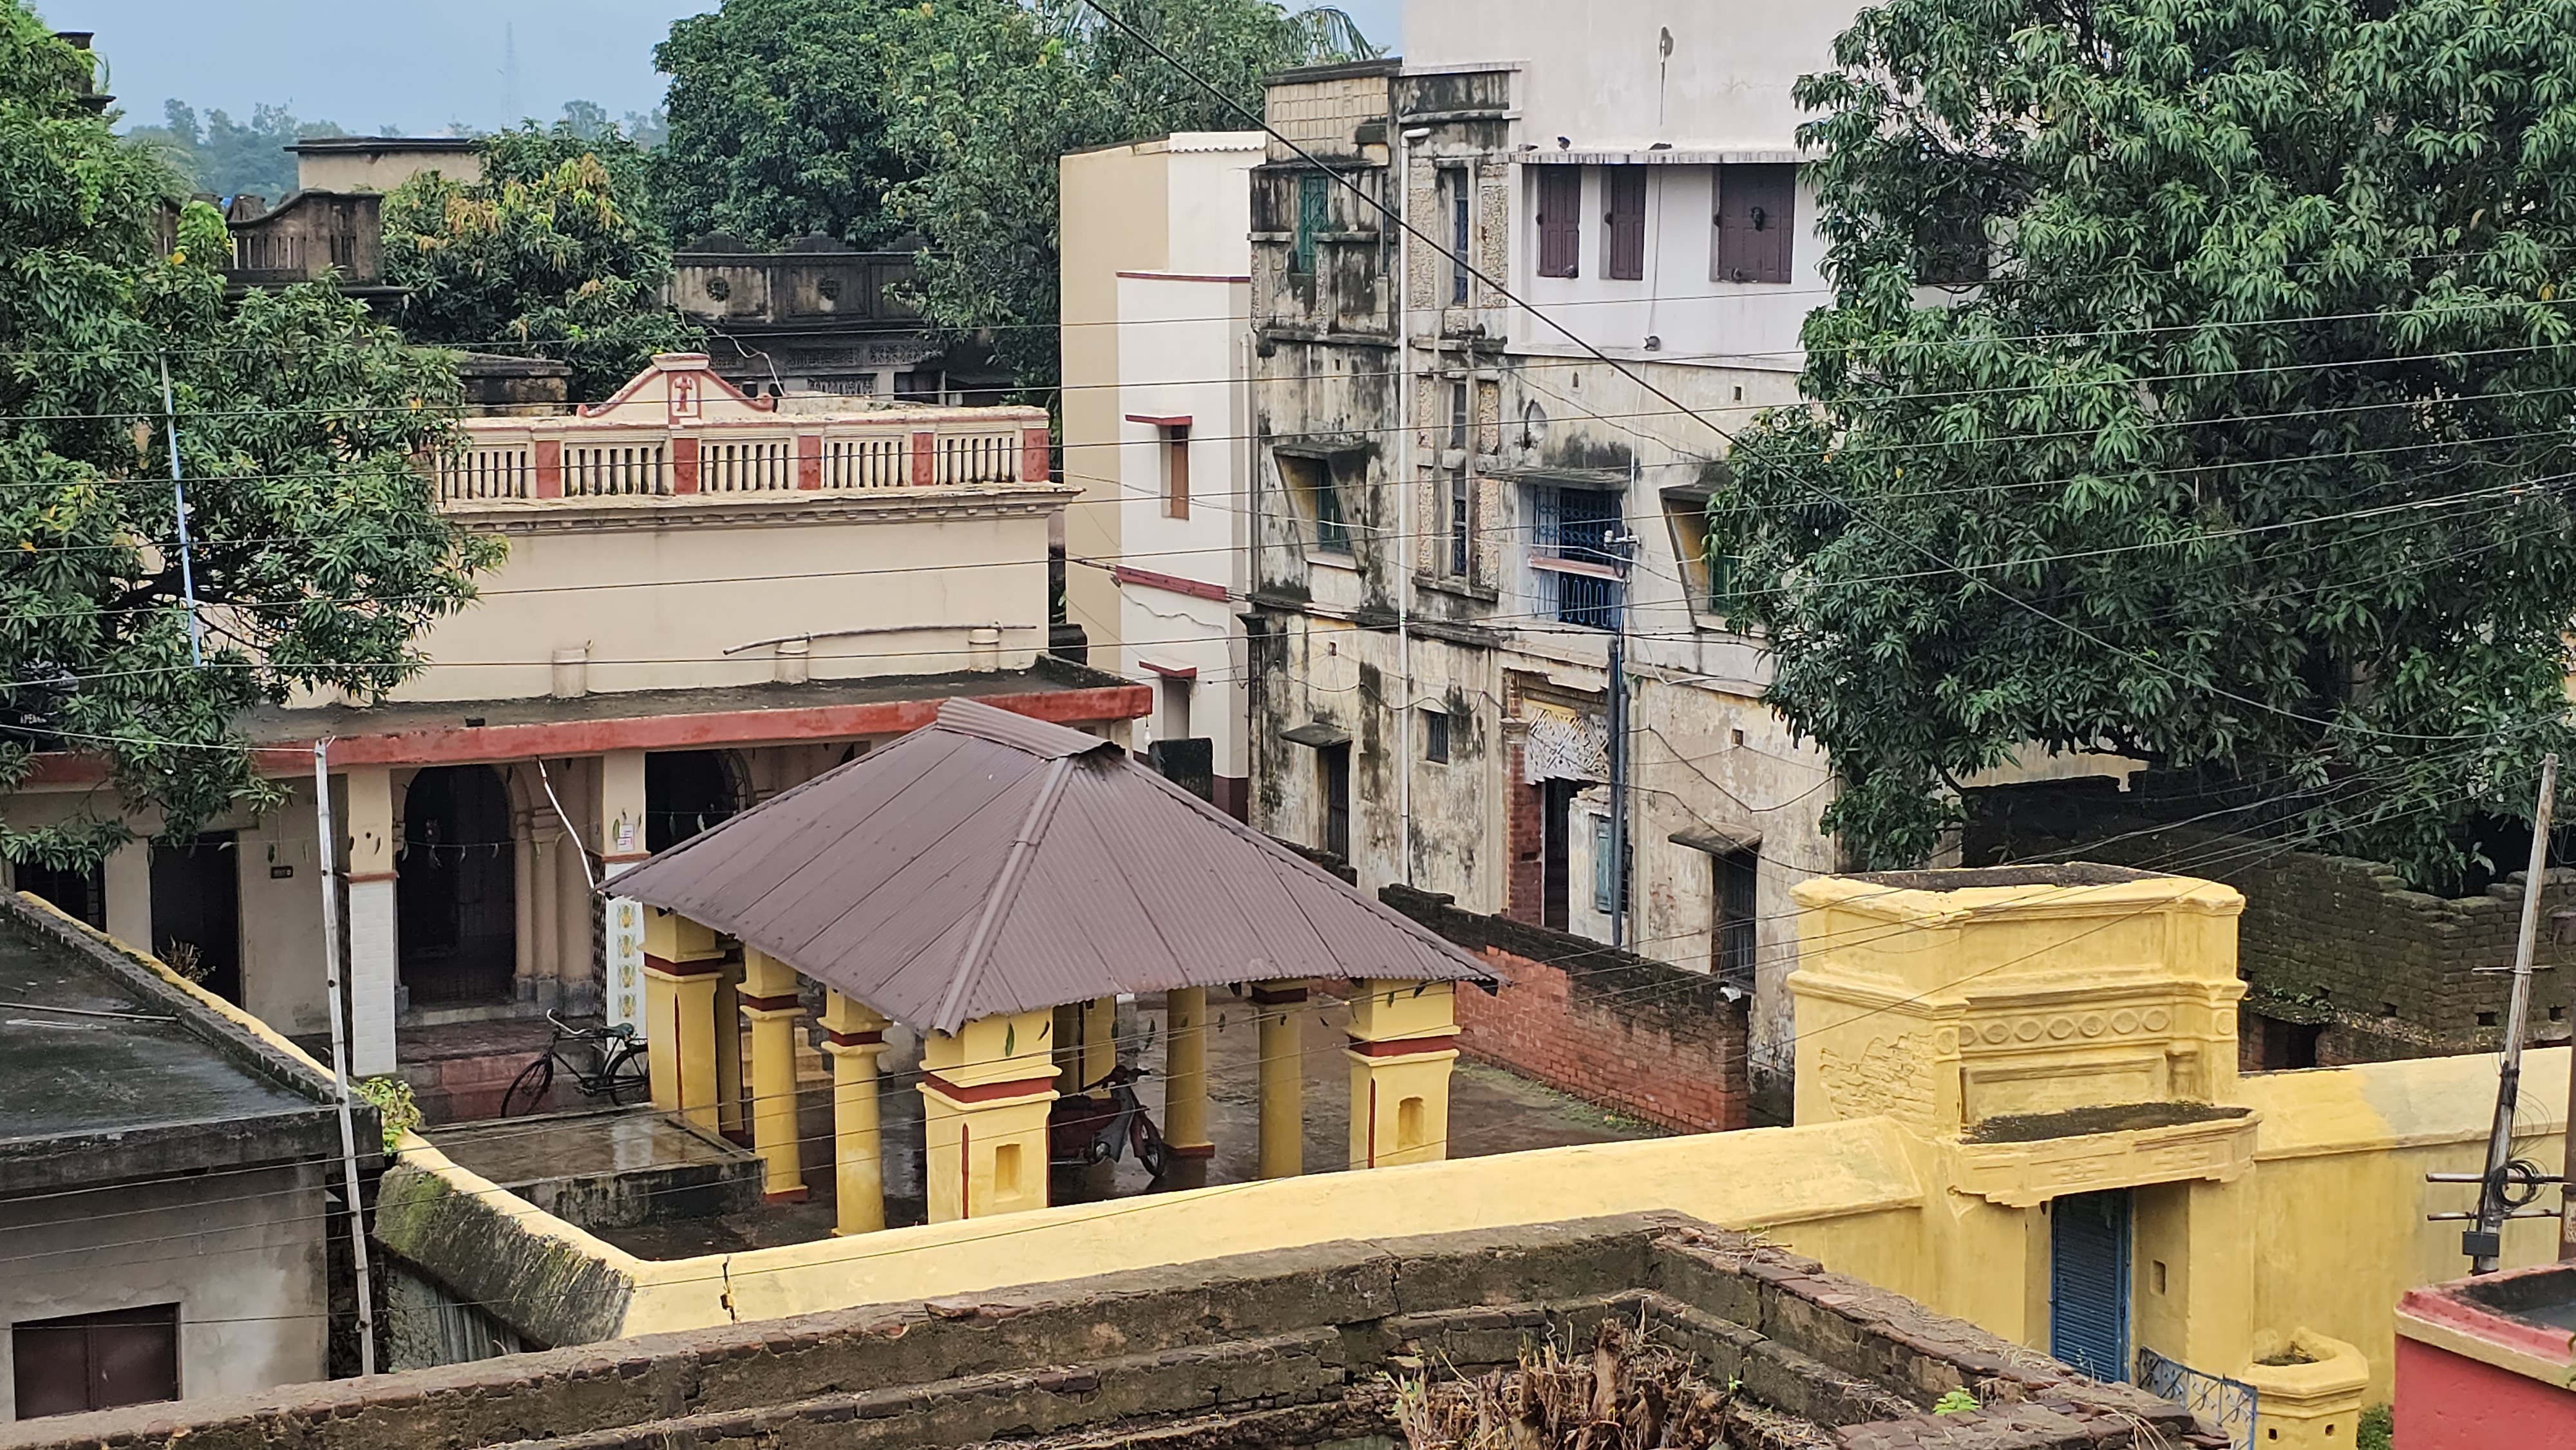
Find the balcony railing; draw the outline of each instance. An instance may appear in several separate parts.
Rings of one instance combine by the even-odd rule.
[[[605,429],[550,419],[480,419],[467,422],[468,447],[439,464],[439,497],[446,504],[557,499],[682,497],[733,498],[875,493],[912,488],[996,487],[1048,481],[1047,431],[1037,415],[986,420],[892,418],[856,424],[836,420],[799,428],[791,415],[750,428]]]

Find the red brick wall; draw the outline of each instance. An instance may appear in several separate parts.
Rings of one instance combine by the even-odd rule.
[[[1535,926],[1544,924],[1544,788],[1523,781],[1523,746],[1516,742],[1509,746],[1506,757],[1507,829],[1507,871],[1504,916]]]
[[[1743,1003],[1727,1001],[1715,976],[1673,967],[1573,936],[1457,910],[1446,897],[1389,886],[1381,900],[1484,957],[1511,980],[1496,995],[1462,985],[1456,998],[1462,1053],[1645,1121],[1684,1131],[1726,1131],[1746,1127],[1750,1091],[1746,1055],[1747,1012]]]

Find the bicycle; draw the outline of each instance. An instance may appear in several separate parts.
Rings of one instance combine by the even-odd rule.
[[[506,1090],[501,1105],[502,1117],[531,1111],[545,1101],[554,1083],[558,1063],[572,1073],[575,1084],[587,1098],[605,1098],[618,1105],[645,1101],[649,1095],[647,1051],[629,1024],[619,1023],[576,1029],[550,1010],[545,1015],[555,1030],[546,1051],[521,1071]],[[567,1050],[567,1043],[584,1045],[595,1070],[585,1071]]]

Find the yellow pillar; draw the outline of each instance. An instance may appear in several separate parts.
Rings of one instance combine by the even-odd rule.
[[[1058,1074],[1057,1090],[1064,1095],[1078,1094],[1082,1086],[1080,1075],[1084,1065],[1081,1047],[1084,1004],[1074,1003],[1052,1009],[1051,1024],[1053,1049],[1052,1058]]]
[[[883,1033],[888,1020],[861,1003],[833,991],[826,997],[824,1051],[832,1058],[834,1083],[834,1156],[837,1236],[870,1233],[884,1228],[882,1153],[878,1091],[878,1059],[885,1050]]]
[[[1164,1078],[1163,1130],[1167,1145],[1176,1157],[1211,1157],[1214,1150],[1208,1135],[1208,1105],[1206,1063],[1206,989],[1180,988],[1166,992],[1167,1057]]]
[[[743,1021],[740,1011],[742,993],[738,985],[740,966],[728,965],[715,988],[714,1019],[721,1029],[716,1033],[715,1050],[718,1132],[741,1145],[750,1143],[750,1134],[744,1115]]]
[[[921,1091],[925,1105],[925,1172],[929,1221],[936,1223],[1046,1207],[1048,1186],[1048,1108],[1058,1097],[1052,1051],[1052,1011],[1042,1009],[972,1020],[957,1034],[925,1034]]]
[[[752,1145],[764,1162],[765,1202],[802,1202],[809,1193],[802,1177],[797,1114],[796,1026],[801,1013],[796,972],[762,951],[746,946],[739,1000],[740,1015],[751,1023]]]
[[[723,979],[721,953],[710,928],[660,908],[647,908],[645,924],[646,1027],[652,1101],[658,1109],[682,1113],[709,1132],[718,1130],[717,1039],[720,1031],[733,1029],[731,1022],[719,1023],[715,1011],[717,990]]]
[[[1347,1055],[1351,1065],[1350,1165],[1355,1169],[1441,1161],[1447,1156],[1450,1075],[1457,1054],[1453,986],[1449,983],[1369,979],[1361,984],[1366,994],[1353,996]]]
[[[1308,996],[1308,985],[1302,978],[1256,983],[1250,991],[1258,1022],[1259,1159],[1261,1176],[1266,1179],[1296,1176],[1303,1172],[1302,1031]]]
[[[1076,1090],[1085,1089],[1099,1083],[1117,1067],[1116,1014],[1117,1003],[1115,995],[1089,1001],[1082,1008],[1081,1080]]]

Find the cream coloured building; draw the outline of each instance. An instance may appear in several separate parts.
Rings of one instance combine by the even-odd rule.
[[[560,1009],[638,1020],[642,940],[592,886],[652,852],[928,721],[943,699],[963,694],[1122,741],[1148,691],[1047,657],[1049,520],[1075,492],[1050,477],[1046,418],[1038,409],[926,407],[837,398],[748,399],[691,355],[666,355],[607,402],[558,416],[475,419],[436,481],[443,509],[510,546],[474,607],[438,622],[420,642],[429,666],[382,703],[299,700],[243,722],[285,804],[218,820],[192,845],[136,841],[89,878],[19,879],[127,942],[161,952],[188,942],[218,992],[290,1035],[327,1031],[313,782],[316,745],[325,744],[344,873],[356,1072],[392,1072],[406,1030]],[[6,808],[27,823],[102,806],[95,762],[50,756]]]
[[[1185,133],[1069,155],[1062,159],[1062,329],[1066,481],[1084,490],[1066,516],[1067,615],[1087,632],[1093,664],[1155,689],[1155,710],[1139,728],[1139,743],[1205,740],[1213,799],[1241,819],[1247,806],[1246,663],[1238,613],[1246,593],[1250,456],[1248,445],[1250,173],[1264,153],[1259,132]]]

